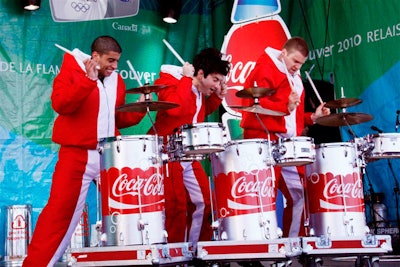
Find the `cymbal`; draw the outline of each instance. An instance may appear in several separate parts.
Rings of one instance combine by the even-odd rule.
[[[166,88],[166,86],[164,85],[145,85],[140,87],[134,88],[133,88],[126,90],[126,93],[134,94],[135,93],[139,93],[148,94],[152,92],[157,92],[162,89]]]
[[[258,87],[255,87],[251,88],[246,88],[242,90],[236,92],[235,96],[242,98],[256,98],[273,95],[276,91],[277,90],[266,88]]]
[[[330,108],[344,108],[356,105],[361,103],[362,101],[361,99],[355,98],[341,98],[339,99],[338,99],[326,102],[325,107]]]
[[[249,112],[262,114],[266,115],[277,116],[284,116],[285,114],[285,113],[268,109],[266,109],[262,107],[258,104],[256,104],[252,106],[229,106],[229,107],[234,109],[238,109]]]
[[[331,126],[335,127],[342,126],[357,124],[369,121],[373,119],[373,116],[363,113],[338,113],[336,114],[331,114],[327,116],[321,117],[316,120],[316,123],[325,126]]]
[[[121,111],[126,112],[124,111],[133,112],[144,112],[148,110],[151,111],[165,110],[173,108],[180,106],[179,105],[175,103],[164,101],[142,101],[144,102],[139,102],[131,103],[120,106],[116,108],[117,111]]]

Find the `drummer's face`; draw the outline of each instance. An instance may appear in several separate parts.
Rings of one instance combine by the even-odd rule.
[[[95,52],[93,53],[93,57],[98,63],[100,67],[99,71],[99,77],[104,76],[102,77],[107,77],[111,75],[117,68],[118,64],[121,54],[116,52],[110,51],[111,52],[100,54]]]
[[[286,65],[288,72],[292,75],[299,70],[305,62],[307,58],[308,57],[304,57],[298,50],[293,50],[289,51],[285,49],[283,49],[282,52],[282,56]]]
[[[217,73],[211,73],[205,77],[204,78],[204,74],[201,69],[200,71],[199,69],[198,78],[199,76],[201,77],[200,82],[200,86],[199,90],[205,95],[207,96],[211,95],[214,91],[221,90],[221,84],[224,79],[224,75]]]

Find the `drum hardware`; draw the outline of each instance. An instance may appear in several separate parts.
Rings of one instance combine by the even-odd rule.
[[[379,128],[373,125],[369,128],[372,128],[370,129],[379,133],[383,133],[383,131]]]
[[[269,152],[267,161],[269,161],[266,163],[271,165],[275,164],[275,161],[273,156],[273,152],[270,146],[270,144],[272,144],[269,131],[268,130],[266,126],[265,126],[258,113],[255,113],[255,115],[258,121],[267,135],[268,147],[268,152]],[[275,171],[272,167],[273,177],[275,177]]]
[[[275,145],[272,151],[272,156],[273,154],[274,159],[280,158],[282,156],[286,154],[287,150],[285,146],[281,144],[277,145]]]
[[[399,118],[400,110],[397,110],[396,113],[396,120],[395,131],[398,132],[398,128],[400,124]]]
[[[219,240],[218,229],[220,224],[218,223],[220,222],[215,220],[214,207],[214,202],[215,200],[213,196],[213,190],[212,186],[211,177],[207,177],[209,178],[209,186],[210,198],[211,214],[211,226],[213,233],[213,240]]]
[[[399,191],[399,183],[392,166],[391,160],[389,158],[388,160],[388,165],[391,172],[394,180],[395,186],[393,189],[394,195],[395,193],[396,211],[397,227],[400,228],[400,222],[399,205],[399,201],[398,197]]]

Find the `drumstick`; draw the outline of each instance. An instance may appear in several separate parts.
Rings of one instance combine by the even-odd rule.
[[[132,72],[133,72],[134,76],[134,77],[137,81],[140,87],[141,87],[143,86],[139,78],[138,77],[136,72],[129,60],[127,60],[127,63]]]
[[[169,43],[164,39],[162,40],[167,47],[175,56],[182,65],[186,64],[185,63],[185,62],[182,58]]]
[[[57,44],[56,42],[55,45],[55,46],[65,52],[69,54],[82,61],[82,62],[86,60],[86,59],[90,59],[90,56],[86,57],[83,56],[78,54],[75,54],[71,51],[62,46]],[[98,64],[96,67],[97,71],[98,69],[99,71],[100,67]]]
[[[323,102],[313,82],[308,72],[306,70],[305,73],[311,85],[313,90],[321,104],[323,103]]]

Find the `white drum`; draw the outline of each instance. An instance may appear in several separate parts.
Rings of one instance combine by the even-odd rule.
[[[100,174],[103,237],[105,233],[104,245],[115,246],[161,243],[166,241],[166,235],[164,223],[164,196],[161,151],[162,145],[162,137],[157,137],[150,135],[138,135],[136,136],[118,136],[105,139],[100,143],[101,161],[101,176]]]
[[[215,152],[219,152],[224,150],[225,138],[224,129],[221,123],[211,122],[205,122],[203,123],[187,124],[180,127],[180,134],[182,145],[182,150],[184,154],[209,154]]]
[[[313,163],[315,160],[315,147],[313,138],[302,136],[297,137],[287,138],[282,138],[274,142],[273,155],[277,166],[299,166]]]
[[[219,240],[264,240],[278,238],[281,232],[277,225],[276,210],[276,202],[275,177],[273,167],[273,160],[271,154],[271,148],[269,142],[263,139],[247,139],[228,142],[223,152],[215,153],[210,155],[213,173],[215,202],[214,208],[219,223],[218,230]]]
[[[400,133],[381,133],[373,135],[367,137],[373,145],[372,151],[367,155],[367,159],[371,160],[379,159],[396,158],[400,158]]]
[[[321,144],[316,147],[316,159],[314,163],[306,166],[306,206],[308,210],[310,225],[316,236],[340,237],[357,236],[365,235],[368,229],[366,225],[364,199],[362,177],[356,144],[343,142],[345,143],[329,143]]]

